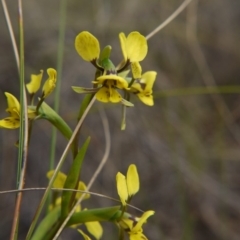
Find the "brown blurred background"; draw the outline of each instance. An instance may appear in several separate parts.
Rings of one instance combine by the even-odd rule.
[[[92,191],[117,198],[115,176],[118,171],[125,173],[129,164],[134,163],[138,166],[141,182],[141,190],[133,199],[132,204],[144,210],[156,210],[155,216],[150,218],[144,230],[150,240],[188,240],[240,239],[240,166],[239,157],[240,129],[239,122],[240,118],[239,95],[237,91],[240,78],[240,50],[239,46],[240,34],[240,1],[202,0],[191,4],[172,22],[149,40],[149,52],[142,64],[143,71],[154,70],[158,72],[155,88],[155,106],[149,107],[134,99],[135,107],[127,110],[127,127],[125,131],[120,131],[121,115],[121,105],[104,105],[110,126],[112,147],[108,162],[93,186]],[[124,0],[120,1],[102,0],[89,1],[79,0],[67,1],[66,12],[66,26],[59,112],[73,129],[76,124],[76,118],[82,97],[71,90],[71,85],[90,87],[94,74],[94,67],[81,59],[74,49],[74,38],[80,31],[87,30],[98,38],[102,47],[109,44],[113,47],[112,60],[117,64],[122,58],[118,37],[119,32],[128,33],[135,30],[147,35],[177,9],[183,1],[177,0]],[[23,3],[25,42],[25,69],[26,83],[30,78],[30,74],[38,74],[39,69],[57,68],[59,28],[61,23],[60,0],[25,1]],[[48,122],[41,120],[34,125],[30,147],[26,181],[26,187],[43,187],[47,185],[46,172],[48,171],[52,128]],[[0,119],[5,117],[6,102],[4,92],[10,92],[19,98],[19,86],[18,73],[7,27],[1,6],[0,11]],[[83,125],[81,141],[90,135],[92,139],[82,173],[82,180],[88,182],[104,154],[105,142],[102,124],[98,109],[101,104],[97,103]],[[14,144],[18,138],[18,131],[0,129],[0,190],[14,189],[16,180],[17,150]],[[42,192],[29,192],[24,194],[19,231],[19,239],[24,239]],[[15,199],[14,194],[0,195],[0,239],[9,239]],[[206,86],[233,86],[231,94],[199,94],[199,89]],[[18,22],[17,1],[9,0],[7,3],[16,38],[18,39]],[[82,205],[90,207],[102,207],[116,204],[105,199],[92,196],[91,201]],[[56,163],[66,145],[66,141],[59,133],[56,151]],[[104,224],[105,232],[103,239],[115,239],[116,229],[109,224]],[[73,230],[66,230],[60,239],[81,239],[80,235]],[[69,156],[62,170],[67,173],[71,161]],[[53,107],[53,95],[46,101]],[[182,89],[172,96],[173,89]],[[193,91],[186,90],[194,87],[198,88]]]

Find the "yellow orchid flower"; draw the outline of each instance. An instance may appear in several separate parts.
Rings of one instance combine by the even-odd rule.
[[[5,118],[1,120],[0,121],[0,128],[15,129],[19,127],[20,125],[20,105],[17,99],[11,94],[7,92],[5,92],[7,99],[8,108],[6,110],[10,115],[10,117]],[[36,114],[34,110],[28,109],[28,118],[30,119],[34,119],[36,116]]]
[[[95,82],[94,80],[93,83],[100,84],[103,86],[97,91],[96,95],[96,99],[102,102],[110,102],[117,103],[121,101],[122,100],[122,96],[118,93],[116,89],[127,89],[128,87],[128,82],[123,78],[119,76],[112,74],[108,75],[104,75],[97,78]]]
[[[95,237],[96,239],[100,239],[103,233],[103,231],[102,227],[99,222],[95,221],[93,222],[86,222],[85,225],[89,233]],[[54,182],[53,183],[53,187],[56,188],[63,188],[67,177],[64,173],[60,172],[58,172],[57,176]],[[52,210],[55,206],[59,206],[61,203],[61,197],[58,197],[55,201],[54,205],[50,205],[49,210]],[[86,186],[81,180],[79,183],[78,190],[86,191]],[[54,173],[54,170],[52,170],[46,173],[48,180],[49,178],[50,180]],[[77,230],[81,233],[85,240],[86,239],[90,239],[86,234],[79,229]],[[80,212],[81,210],[81,205],[78,205],[75,211],[76,212]],[[81,197],[82,193],[80,193],[80,192],[76,194],[75,198],[78,199]],[[86,199],[90,198],[90,194],[86,194],[84,197],[84,199]],[[78,225],[72,225],[71,228],[76,228],[81,224],[76,224]]]
[[[130,92],[131,91],[136,94],[143,103],[150,106],[153,106],[154,104],[152,93],[153,84],[154,84],[156,77],[157,73],[154,71],[148,71],[141,76],[141,79],[137,79],[131,86]]]
[[[150,216],[154,215],[155,212],[151,210],[144,212],[143,215],[139,218],[135,218],[134,220],[130,219],[121,219],[119,223],[119,224],[129,235],[130,240],[147,240],[147,238],[143,233],[142,225],[143,225]]]
[[[60,172],[58,172],[57,176],[54,182],[53,183],[53,187],[56,188],[63,188],[67,177],[64,173]],[[86,191],[86,186],[84,182],[80,181],[79,180],[78,190],[85,191]],[[54,173],[54,170],[50,170],[52,171],[47,172],[47,178],[50,180]],[[75,198],[78,199],[81,197],[82,193],[80,192],[77,193]],[[90,198],[90,194],[85,194],[84,199],[86,199]]]
[[[43,97],[44,99],[53,91],[56,86],[57,77],[57,73],[55,69],[51,68],[48,68],[47,71],[49,77],[48,78],[45,82],[42,89],[43,93]]]
[[[122,173],[118,172],[116,176],[117,189],[118,193],[119,196],[123,206],[126,206],[127,201],[129,201],[133,195],[135,195],[139,190],[140,183],[139,182],[139,178],[136,166],[137,165],[131,164],[128,169],[126,178]]]
[[[26,83],[26,87],[28,91],[30,94],[34,94],[38,91],[40,87],[43,74],[43,70],[40,70],[40,74],[37,75],[33,74],[31,76],[31,80],[27,85]]]

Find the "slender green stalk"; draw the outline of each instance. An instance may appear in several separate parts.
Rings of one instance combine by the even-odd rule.
[[[150,33],[146,36],[147,41],[148,40],[152,37],[162,29],[175,19],[185,8],[189,5],[192,0],[185,0],[169,17],[162,23]]]
[[[60,3],[60,15],[59,32],[58,47],[57,68],[57,85],[55,89],[54,98],[54,109],[57,113],[59,111],[60,99],[60,94],[62,75],[63,56],[64,54],[64,42],[66,19],[66,15],[67,1],[65,0],[61,0]],[[49,170],[55,169],[54,168],[55,153],[57,138],[57,130],[54,126],[52,129],[51,146],[50,155]],[[46,205],[49,205],[51,201],[51,194],[50,193],[48,200],[48,204]]]
[[[66,16],[67,0],[61,0],[60,5],[60,18],[59,33],[58,48],[57,67],[57,85],[55,90],[54,99],[54,109],[57,113],[58,112],[60,103],[60,91],[61,87],[62,71],[63,60],[64,50],[64,41],[66,20]],[[50,170],[54,169],[55,149],[57,136],[57,132],[56,128],[53,128],[52,131],[51,148],[50,159],[50,163],[49,168]]]
[[[17,188],[21,190],[24,186],[25,172],[26,174],[27,158],[28,136],[28,125],[27,104],[26,93],[25,89],[24,76],[24,35],[23,20],[22,5],[22,1],[20,0],[18,1],[19,19],[19,23],[20,45],[20,57],[19,61],[20,87],[20,104],[21,108],[20,113],[20,124],[19,139],[18,158],[17,181]],[[19,218],[20,212],[20,208],[22,200],[22,191],[17,194],[16,200],[14,214],[12,227],[10,239],[17,239]]]

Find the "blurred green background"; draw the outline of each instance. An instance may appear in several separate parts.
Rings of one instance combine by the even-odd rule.
[[[82,173],[82,180],[88,182],[103,156],[105,144],[102,122],[98,110],[98,106],[104,106],[110,125],[112,147],[109,160],[93,186],[92,191],[117,198],[115,176],[118,171],[125,173],[129,164],[134,163],[138,166],[141,182],[141,190],[133,199],[132,204],[144,210],[154,209],[156,213],[148,222],[143,230],[150,240],[188,240],[240,239],[240,164],[239,160],[240,128],[239,82],[240,78],[240,50],[239,46],[240,34],[240,1],[234,0],[202,0],[191,4],[172,22],[149,40],[149,49],[147,57],[142,63],[143,71],[154,70],[158,72],[154,88],[155,96],[155,106],[149,107],[134,99],[135,107],[127,110],[127,127],[125,131],[120,131],[121,115],[121,106],[111,104],[105,105],[97,103],[85,121],[82,131],[81,142],[90,134],[92,138]],[[79,0],[66,1],[66,25],[60,101],[60,115],[74,128],[79,107],[83,96],[73,93],[71,86],[81,86],[90,87],[94,76],[94,67],[80,58],[74,48],[74,38],[80,31],[87,30],[98,38],[102,47],[109,44],[113,47],[112,60],[117,64],[122,58],[118,36],[120,32],[128,33],[136,30],[144,35],[148,34],[174,12],[183,1],[177,0],[124,0],[120,1],[102,0],[89,1]],[[59,33],[64,17],[60,12],[60,5],[64,0],[49,0],[34,1],[24,0],[23,6],[25,41],[25,69],[26,83],[30,78],[30,74],[36,74],[42,69],[57,68]],[[34,125],[30,147],[26,179],[26,187],[43,187],[47,185],[46,172],[48,171],[52,128],[48,122],[41,120]],[[19,82],[18,73],[10,39],[2,8],[0,6],[0,119],[5,117],[6,102],[4,92],[10,92],[19,98]],[[14,189],[16,180],[17,149],[14,145],[18,138],[18,131],[0,129],[0,191]],[[28,228],[43,192],[36,191],[24,193],[19,230],[20,239],[24,239]],[[9,239],[15,199],[14,194],[1,194],[0,199],[0,239]],[[7,4],[15,35],[19,39],[17,1],[8,0]],[[94,197],[82,206],[102,207],[116,204],[105,199]],[[62,153],[67,142],[59,133],[56,151],[56,163]],[[104,224],[105,232],[103,239],[115,239],[116,229],[109,224]],[[61,239],[81,239],[80,235],[73,230],[66,230]],[[206,86],[221,86],[222,94],[208,94]],[[71,162],[70,156],[62,170],[67,173]],[[53,95],[46,100],[53,107]],[[231,90],[225,86],[232,86]]]

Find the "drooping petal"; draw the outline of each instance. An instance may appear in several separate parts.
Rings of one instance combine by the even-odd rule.
[[[149,72],[145,72],[142,76],[142,81],[146,83],[146,86],[145,91],[148,92],[152,90],[153,86],[154,83],[156,78],[157,72],[153,71],[147,71]]]
[[[98,240],[102,237],[103,231],[103,229],[100,223],[96,221],[92,222],[86,222],[85,225],[89,233],[92,235]]]
[[[14,129],[19,128],[20,124],[20,122],[19,118],[10,117],[6,117],[8,118],[5,118],[1,120],[0,121],[0,128]]]
[[[91,240],[91,238],[82,231],[83,230],[77,229],[79,233],[83,236],[84,240]]]
[[[36,93],[39,89],[40,87],[43,74],[43,70],[40,70],[40,74],[37,75],[33,74],[31,76],[31,80],[27,85],[26,83],[26,87],[29,93],[32,94]]]
[[[45,98],[53,91],[56,85],[57,78],[57,74],[56,70],[52,68],[48,68],[47,71],[49,77],[46,81],[43,86],[43,89],[42,90],[44,95],[42,96]]]
[[[98,40],[90,33],[86,31],[82,31],[84,32],[79,33],[76,38],[75,41],[75,47],[78,53],[84,60],[89,62],[99,58],[100,52],[100,46]]]
[[[56,188],[63,188],[67,177],[64,173],[60,172],[58,172],[57,176],[53,184],[53,187]],[[55,170],[50,170],[52,171],[47,172],[47,178],[50,180],[53,175]]]
[[[141,77],[142,69],[140,64],[138,63],[140,62],[132,62],[131,67],[134,80],[135,79],[140,79]]]
[[[147,41],[145,37],[138,32],[131,32],[128,36],[126,40],[127,57],[130,61],[131,62],[139,62],[143,60],[146,56],[148,50]]]
[[[136,194],[139,190],[139,185],[140,185],[139,181],[139,177],[136,166],[137,165],[131,164],[128,169],[127,174],[127,183],[128,193],[130,197]]]
[[[17,99],[11,94],[7,92],[5,92],[5,94],[7,98],[7,102],[8,108],[5,110],[12,116],[10,117],[19,118],[20,112],[20,105]]]
[[[128,201],[128,194],[126,178],[122,173],[118,172],[116,176],[117,189],[118,193],[119,196],[123,206],[127,205],[126,204],[127,199]]]
[[[144,212],[140,219],[138,220],[137,224],[133,227],[131,231],[134,232],[138,232],[140,231],[141,233],[142,229],[142,226],[145,222],[146,224],[147,219],[151,216],[154,215],[155,212],[151,210]]]
[[[151,95],[147,95],[144,93],[138,93],[137,95],[141,101],[145,104],[149,106],[153,106],[154,105],[153,96]]]

